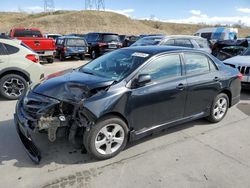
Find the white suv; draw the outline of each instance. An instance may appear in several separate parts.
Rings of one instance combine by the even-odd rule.
[[[40,65],[38,55],[19,41],[17,40],[13,40],[9,39],[4,36],[0,36],[0,94],[5,98],[12,100],[17,99],[25,93],[28,87],[28,85],[34,82],[37,82],[44,77],[44,70],[42,65]]]

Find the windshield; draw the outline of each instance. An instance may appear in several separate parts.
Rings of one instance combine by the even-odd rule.
[[[40,31],[36,30],[15,30],[14,35],[14,37],[42,37],[42,35]]]
[[[142,38],[140,39],[131,46],[144,46],[153,45],[157,45],[161,42],[162,38],[158,38],[160,37],[156,38]]]
[[[67,43],[66,45],[69,46],[73,46],[76,47],[74,46],[81,47],[86,46],[86,44],[84,40],[82,39],[69,39],[68,38]]]
[[[134,50],[124,49],[120,50],[117,50],[113,52],[111,52],[92,61],[88,64],[79,69],[79,71],[84,73],[91,74],[103,77],[106,77],[118,82],[122,80],[130,74],[141,65],[148,59],[150,58],[150,54],[143,53],[139,52],[135,52]]]
[[[111,35],[103,35],[103,42],[119,42],[119,36],[117,35],[113,35],[109,34]]]

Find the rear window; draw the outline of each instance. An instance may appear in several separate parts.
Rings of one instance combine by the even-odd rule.
[[[117,35],[105,35],[107,34],[103,35],[103,42],[119,42],[119,36]]]
[[[68,39],[66,45],[69,46],[76,46],[81,47],[82,46],[86,46],[86,44],[84,40],[82,39]]]
[[[209,48],[209,44],[207,40],[197,39],[195,39],[195,40],[201,49],[202,48]]]
[[[14,35],[14,37],[42,37],[42,35],[40,31],[36,30],[30,30],[26,29],[28,30],[15,30]]]
[[[163,40],[160,38],[143,38],[139,39],[135,44],[134,42],[133,46],[144,46],[153,45],[157,45]]]
[[[17,53],[19,50],[19,48],[6,44],[3,44],[6,49],[7,53],[7,55],[9,55]]]
[[[208,39],[206,40],[211,40],[212,35],[211,31],[210,33],[201,33],[201,37],[204,38]]]

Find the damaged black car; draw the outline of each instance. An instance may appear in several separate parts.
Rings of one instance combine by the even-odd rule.
[[[148,47],[134,47],[117,50],[94,60],[87,64],[74,70],[68,70],[50,75],[33,87],[18,101],[14,117],[19,136],[31,159],[38,164],[41,159],[41,153],[31,137],[31,132],[37,132],[46,133],[51,143],[56,140],[59,132],[64,132],[64,134],[71,143],[77,146],[81,145],[85,147],[88,153],[99,159],[107,159],[116,155],[125,148],[127,142],[136,140],[160,130],[182,123],[196,119],[205,117],[211,122],[219,122],[225,117],[228,108],[239,102],[241,86],[240,81],[242,75],[237,70],[225,65],[217,59],[205,52],[186,48],[150,46]]]

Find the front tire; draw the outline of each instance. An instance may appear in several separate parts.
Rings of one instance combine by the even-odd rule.
[[[224,118],[227,113],[229,106],[229,100],[228,96],[224,93],[220,93],[220,94],[216,96],[213,102],[212,106],[210,110],[210,114],[207,118],[207,120],[213,123],[215,123],[219,122]]]
[[[0,83],[0,94],[5,98],[11,100],[15,100],[22,96],[27,90],[28,86],[28,84],[26,80],[21,76],[14,74],[8,74],[1,78]]]
[[[95,124],[89,131],[85,131],[84,136],[84,145],[89,154],[90,154],[96,158],[102,160],[108,159],[114,157],[124,149],[127,143],[128,137],[128,130],[127,126],[125,122],[119,118],[114,116],[109,116],[109,117],[102,119]]]
[[[92,50],[91,55],[92,59],[96,59],[98,56],[98,52],[96,50]]]

